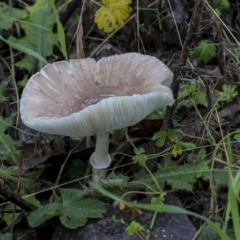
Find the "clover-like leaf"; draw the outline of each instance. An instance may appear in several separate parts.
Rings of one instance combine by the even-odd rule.
[[[140,147],[139,149],[137,148],[134,149],[134,153],[137,155],[133,157],[133,161],[136,165],[137,162],[140,166],[145,166],[147,159],[148,161],[148,157],[145,153],[144,155],[145,151],[144,149]]]
[[[132,3],[132,0],[102,0],[103,6],[96,11],[94,21],[97,25],[99,29],[102,29],[107,33],[119,28],[122,25],[125,20],[129,18],[131,11],[132,13],[132,8],[128,5]]]
[[[129,234],[127,235],[132,236],[140,231],[144,231],[145,229],[141,224],[135,221],[132,221],[128,227],[126,229],[125,227],[125,231]]]

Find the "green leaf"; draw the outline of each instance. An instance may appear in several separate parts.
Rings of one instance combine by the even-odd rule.
[[[218,5],[222,7],[226,10],[228,10],[230,7],[230,2],[227,0],[217,0],[216,3]]]
[[[18,43],[16,43],[10,40],[4,39],[0,34],[0,40],[1,40],[7,44],[11,47],[15,49],[20,51],[29,55],[29,57],[35,58],[41,61],[46,64],[48,63],[41,55],[33,50],[29,49],[29,48],[22,45]]]
[[[24,198],[24,200],[36,206],[40,206],[40,203],[38,199],[37,200],[35,196],[31,196]],[[13,219],[12,220],[13,214],[11,213],[5,213],[3,218],[7,225],[10,225],[11,224]],[[9,203],[6,207],[7,210],[14,210],[15,206],[15,204],[11,203]],[[19,213],[15,213],[14,215],[15,219],[19,216]],[[20,207],[16,207],[16,209],[20,209]]]
[[[159,195],[161,196],[156,197],[152,197],[150,202],[152,205],[157,204],[164,204],[164,194]]]
[[[237,240],[239,240],[240,239],[239,232],[240,234],[240,229],[239,218],[240,220],[239,211],[239,205],[237,200],[239,196],[239,193],[235,194],[235,191],[231,182],[229,185],[229,192],[228,194],[229,204],[231,207],[231,213],[233,222],[233,226],[236,237]]]
[[[56,22],[56,18],[50,5],[48,0],[36,0],[34,5],[27,7],[26,10],[28,11],[29,15],[24,22],[20,22],[20,24],[25,33],[25,36],[17,41],[17,44],[23,46],[28,49],[37,53],[44,58],[48,56],[52,55],[52,51],[54,46],[58,43],[57,35],[53,33],[53,26]],[[34,63],[35,59],[32,55],[25,55],[16,65],[21,68],[29,70],[31,69]],[[46,61],[40,61],[38,65],[39,68],[43,67],[44,64],[46,64]]]
[[[237,58],[240,59],[240,46],[239,46],[235,48],[234,51]]]
[[[210,225],[206,225],[202,230],[200,234],[201,238],[205,240],[211,240],[218,239],[218,235],[217,234],[214,230]]]
[[[184,149],[191,150],[195,148],[196,148],[196,144],[189,142],[178,141],[178,144],[181,145],[182,148]]]
[[[163,147],[165,143],[166,139],[167,133],[166,131],[158,131],[160,132],[156,132],[152,138],[152,140],[157,140],[156,143],[157,146],[159,147]]]
[[[202,40],[194,50],[194,55],[198,57],[200,61],[201,61],[205,64],[209,62],[212,58],[216,56],[216,48],[214,44],[213,44],[208,40]]]
[[[28,15],[26,10],[14,8],[3,2],[0,2],[0,29],[8,30],[11,28],[14,21],[18,21],[19,19],[23,19],[27,17],[27,15]]]
[[[179,100],[181,98],[189,97],[188,96],[196,91],[196,86],[194,85],[188,85],[184,84],[180,86],[180,91],[179,91],[178,96]]]
[[[122,174],[116,174],[113,172],[112,172],[104,179],[100,179],[101,185],[102,186],[105,188],[112,188],[116,189],[128,188],[128,185],[129,177]]]
[[[207,161],[203,161],[194,163],[187,163],[183,165],[178,166],[175,162],[171,161],[171,163],[167,166],[165,166],[165,163],[158,165],[159,170],[155,173],[153,175],[155,179],[158,183],[160,185],[164,188],[166,184],[170,185],[172,189],[177,190],[183,190],[192,191],[193,186],[197,179],[201,177],[205,179],[210,177],[210,172]],[[137,175],[133,180],[134,181],[129,182],[129,186],[136,189],[140,189],[144,186],[154,185],[153,179],[150,176],[146,175],[139,179]],[[141,183],[141,178],[142,179],[142,186]],[[135,183],[135,178],[137,180]]]
[[[141,155],[146,152],[145,151],[144,149],[140,147],[138,150],[138,148],[134,148],[134,153],[137,155]]]
[[[175,157],[180,156],[182,154],[182,150],[184,149],[189,150],[191,150],[197,147],[196,146],[194,143],[189,142],[177,141],[174,145],[173,147],[172,154]]]
[[[173,142],[177,141],[177,134],[173,131],[170,130],[167,132],[167,136],[171,142]]]
[[[176,162],[172,161],[167,161],[167,165],[164,161],[162,164],[158,164],[158,171],[153,174],[155,179],[162,188],[164,188],[166,184],[171,186],[174,190],[183,190],[192,191],[193,186],[198,178],[202,178],[206,180],[214,179],[215,184],[214,189],[217,191],[223,187],[227,187],[229,180],[229,174],[227,169],[209,169],[208,161],[204,160],[193,163],[184,163],[186,164],[178,166]],[[152,191],[153,187],[155,183],[152,178],[147,174],[143,172],[138,173],[134,179],[128,183],[130,188],[136,190],[143,189],[143,188],[147,191]],[[232,175],[235,176],[238,172],[236,170],[232,170]]]
[[[176,157],[181,155],[182,153],[182,145],[178,142],[174,144],[172,152],[173,157]]]
[[[13,235],[11,234],[10,236],[10,233],[4,233],[6,234],[1,234],[0,239],[1,240],[10,240],[8,239],[15,240],[21,240],[23,239],[18,236]]]
[[[12,178],[12,174],[14,173],[12,169],[12,168],[4,166],[5,165],[1,164],[0,169],[0,177],[3,179],[10,179]]]
[[[143,148],[135,148],[134,151],[134,153],[137,155],[132,158],[132,159],[135,165],[137,163],[141,166],[145,166],[147,159],[148,161],[148,157],[145,153],[144,155],[145,151]]]
[[[8,99],[4,96],[4,94],[5,93],[8,83],[5,81],[3,81],[0,85],[0,103],[2,103]]]
[[[2,160],[6,160],[11,161],[16,164],[18,163],[19,152],[19,148],[21,145],[21,141],[14,141],[6,131],[12,124],[13,126],[13,124],[15,117],[16,114],[12,113],[9,117],[4,119],[1,116],[0,119],[0,156]]]
[[[154,173],[155,178],[160,180],[160,176],[162,173],[162,176],[165,175],[165,181],[170,185],[171,185],[172,189],[185,190],[192,191],[193,186],[196,180],[197,179],[201,177],[203,178],[207,178],[208,174],[206,174],[206,172],[209,168],[208,167],[208,162],[206,161],[202,161],[200,162],[192,163],[188,163],[181,166],[176,165],[168,168],[164,170],[160,169],[159,170],[155,175]]]
[[[60,49],[66,60],[68,59],[67,56],[66,42],[65,38],[65,34],[64,29],[61,22],[60,22],[59,18],[54,2],[54,0],[50,0],[49,2],[52,8],[56,19],[57,25],[58,40],[60,44]]]
[[[55,216],[60,216],[62,213],[62,205],[58,203],[52,203],[40,207],[40,208],[30,213],[31,214],[27,217],[28,221],[30,227],[36,227],[43,223],[47,220],[50,219]]]
[[[65,143],[62,136],[60,136],[56,135],[56,137],[55,135],[52,143],[53,149],[52,155],[60,154],[65,153]]]
[[[86,193],[87,192],[79,190],[73,189],[61,189],[62,197],[62,203],[53,203],[45,205],[33,212],[28,216],[28,222],[31,227],[36,227],[52,217],[59,216],[61,221],[64,226],[71,229],[75,229],[82,226],[86,224],[88,218],[101,218],[103,212],[107,209],[100,201],[93,199],[88,198],[84,199],[83,198]]]
[[[194,159],[198,160],[196,161],[201,161],[206,159],[206,150],[207,149],[203,148],[199,150],[199,152],[194,155]]]
[[[237,132],[239,133],[234,134],[233,138],[239,142],[240,142],[240,132]],[[237,130],[239,131],[239,129]]]
[[[126,229],[125,227],[125,231],[129,234],[127,235],[132,236],[140,231],[144,231],[145,229],[141,224],[135,221],[132,221],[128,227]]]
[[[208,103],[206,93],[198,91],[197,91],[195,95],[195,104],[198,105],[198,104],[203,105],[203,106],[208,107]]]
[[[215,11],[214,14],[216,17],[217,20],[219,16],[220,17],[221,17],[222,13],[220,9],[219,8],[215,8],[214,11]]]
[[[237,86],[235,85],[224,84],[222,87],[222,90],[224,91],[220,91],[216,90],[214,91],[217,96],[217,100],[220,102],[230,102],[235,98],[238,96]]]

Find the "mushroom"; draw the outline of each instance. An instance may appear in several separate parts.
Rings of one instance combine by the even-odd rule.
[[[169,87],[172,81],[173,74],[161,61],[154,57],[135,53],[127,53],[103,58],[97,62],[91,58],[70,60],[70,62],[62,61],[47,65],[31,77],[23,91],[20,104],[20,111],[22,120],[26,126],[39,131],[52,134],[57,134],[69,136],[80,136],[78,137],[97,135],[95,151],[90,158],[90,162],[93,168],[92,177],[92,182],[99,183],[100,179],[106,177],[106,170],[111,163],[111,158],[108,153],[109,139],[109,132],[116,129],[134,125],[154,111],[159,108],[168,105],[172,105],[174,101],[171,89]]]

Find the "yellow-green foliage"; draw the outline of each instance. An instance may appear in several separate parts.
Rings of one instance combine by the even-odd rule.
[[[95,13],[95,17],[94,21],[97,25],[99,29],[102,29],[107,33],[119,28],[123,23],[125,20],[129,18],[131,11],[132,13],[132,8],[128,5],[132,3],[132,0],[102,0],[103,6]]]

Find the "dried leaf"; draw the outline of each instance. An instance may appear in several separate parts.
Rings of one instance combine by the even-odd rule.
[[[113,204],[113,206],[116,208],[117,207],[121,210],[127,213],[131,213],[131,215],[130,220],[134,219],[137,215],[141,215],[142,214],[142,210],[141,212],[138,208],[122,203],[124,202],[115,201]]]

